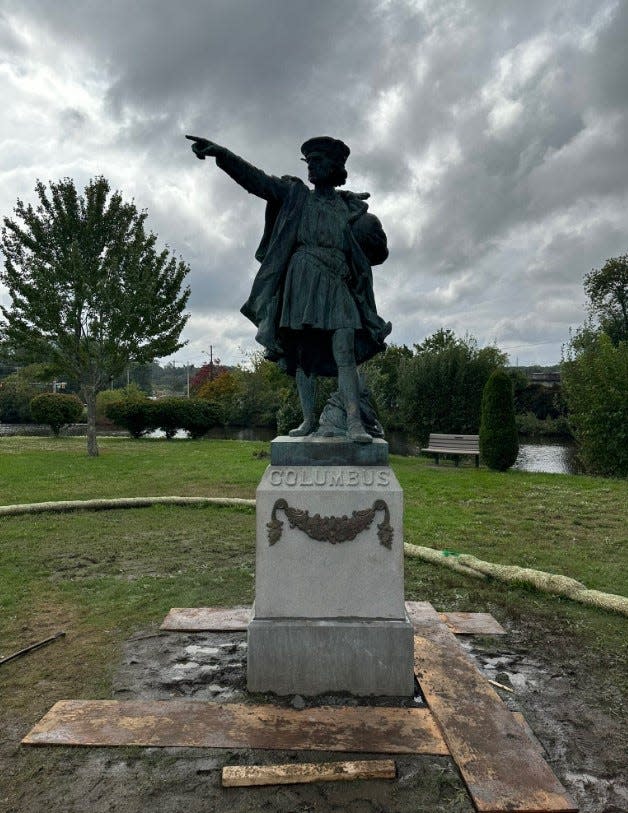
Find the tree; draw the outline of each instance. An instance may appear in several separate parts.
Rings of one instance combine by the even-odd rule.
[[[561,372],[564,391],[568,407],[570,424],[578,445],[578,454],[586,469],[592,473],[610,476],[628,476],[628,341],[622,341],[615,346],[608,335],[585,326],[573,336],[562,363]]]
[[[13,218],[5,218],[0,245],[6,257],[0,280],[8,287],[12,307],[0,309],[6,321],[2,328],[8,340],[27,351],[33,359],[52,362],[58,371],[78,383],[80,394],[87,406],[88,431],[87,446],[89,455],[98,455],[95,427],[96,395],[131,362],[146,363],[182,348],[179,337],[188,317],[184,312],[190,289],[182,286],[190,267],[171,256],[168,248],[157,251],[155,234],[145,231],[146,212],[138,212],[133,202],[125,204],[119,192],[110,193],[109,181],[101,177],[91,180],[80,197],[71,178],[51,183],[49,191],[40,180],[35,187],[38,200],[36,208],[18,199]]]
[[[628,254],[608,259],[601,269],[594,269],[584,277],[584,289],[590,301],[589,310],[592,316],[597,319],[602,330],[609,335],[614,345],[618,345],[622,341],[628,341]]]
[[[476,434],[479,429],[482,393],[484,386],[492,372],[506,363],[506,355],[493,346],[479,348],[477,342],[472,336],[457,337],[451,332],[442,329],[419,345],[415,345],[415,354],[410,358],[402,358],[399,371],[400,411],[405,427],[424,444],[431,432]]]
[[[517,458],[519,446],[515,415],[512,379],[503,369],[498,369],[493,372],[485,385],[482,398],[481,417],[479,436],[482,459],[489,468],[500,471],[504,471],[512,466]]]
[[[199,395],[202,387],[207,383],[215,380],[228,371],[228,368],[221,364],[220,359],[216,358],[210,363],[205,364],[194,374],[190,380],[190,392],[194,395]]]
[[[404,345],[400,346],[391,344],[382,352],[362,365],[361,370],[365,377],[374,401],[377,406],[380,420],[387,429],[403,429],[403,422],[401,414],[400,373],[402,361],[411,359],[413,354],[411,349]]]

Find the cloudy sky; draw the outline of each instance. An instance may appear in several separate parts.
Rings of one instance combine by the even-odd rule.
[[[350,144],[348,189],[371,192],[370,206],[387,231],[391,257],[374,271],[378,311],[393,324],[392,342],[412,345],[443,326],[507,350],[514,364],[555,363],[570,328],[584,321],[583,274],[628,249],[628,3],[615,0],[207,0],[0,0],[0,214],[10,215],[17,199],[34,200],[34,181],[72,176],[80,186],[101,173],[148,214],[150,228],[191,266],[190,319],[184,335],[190,342],[175,359],[200,363],[211,344],[223,362],[236,363],[255,348],[254,327],[239,313],[257,266],[253,256],[263,226],[264,202],[245,193],[210,162],[194,159],[184,133],[204,134],[272,174],[305,175],[298,146],[311,135],[330,134]],[[9,304],[7,292],[0,287],[0,302]]]

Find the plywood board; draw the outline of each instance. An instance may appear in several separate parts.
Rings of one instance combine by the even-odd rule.
[[[212,607],[202,608],[172,608],[161,625],[161,630],[190,632],[213,631],[246,631],[252,616],[252,609],[247,607],[228,608]],[[455,634],[500,635],[506,634],[506,630],[488,613],[473,613],[450,612],[439,614],[441,618]],[[415,618],[419,621],[425,612],[433,612],[432,606],[427,602],[406,602],[406,610],[411,621]]]
[[[338,707],[309,708],[302,711],[265,705],[225,704],[184,700],[162,701],[103,701],[72,700],[58,702],[21,742],[27,745],[138,746],[164,747],[181,746],[193,747],[314,750],[383,753],[421,753],[447,756],[449,752],[430,711],[424,708]]]
[[[415,628],[419,634],[415,635],[415,670],[423,693],[442,730],[445,740],[466,784],[477,810],[483,813],[500,813],[504,811],[518,811],[522,813],[548,813],[552,811],[577,811],[576,807],[548,765],[531,742],[526,733],[435,612],[431,615],[424,609],[423,619]]]
[[[252,616],[252,609],[248,607],[224,608],[214,607],[206,608],[172,608],[169,612],[161,626],[161,630],[188,632],[215,631],[246,631]]]
[[[453,634],[476,635],[504,635],[508,633],[491,614],[487,613],[473,612],[447,612],[438,614]]]
[[[231,766],[224,767],[222,771],[222,784],[226,787],[237,787],[284,784],[311,783],[323,781],[351,781],[369,779],[394,779],[396,775],[396,768],[393,760],[367,760],[365,761],[343,761],[333,762],[271,765]]]
[[[515,720],[522,728],[525,731],[533,746],[541,755],[545,755],[545,750],[543,746],[537,738],[524,716],[521,712],[514,711],[512,713]]]

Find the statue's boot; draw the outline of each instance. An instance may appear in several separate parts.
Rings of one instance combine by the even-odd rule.
[[[338,380],[339,390],[343,399],[347,417],[347,437],[354,442],[366,444],[372,442],[372,437],[365,429],[361,419],[360,410],[359,381],[357,370],[354,365],[338,367]]]
[[[289,431],[289,436],[294,437],[301,437],[309,435],[313,433],[317,427],[315,415],[316,385],[316,375],[307,376],[301,368],[298,368],[296,375],[297,390],[304,418],[303,422],[296,428]]]

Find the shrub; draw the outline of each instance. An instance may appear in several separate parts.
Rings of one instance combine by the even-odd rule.
[[[569,420],[578,445],[578,455],[588,472],[610,476],[628,476],[628,342],[621,342],[615,347],[611,338],[605,334],[582,329],[572,339],[567,357],[563,362],[561,370],[564,389],[569,411]]]
[[[96,424],[102,426],[110,426],[114,423],[107,413],[107,409],[110,404],[130,398],[133,399],[145,399],[145,395],[136,384],[132,383],[128,387],[104,390],[98,393],[96,397]]]
[[[116,425],[127,430],[136,439],[156,428],[153,402],[145,398],[126,398],[109,404],[105,408],[106,415]]]
[[[183,409],[182,404],[185,403],[184,399],[177,397],[168,397],[152,402],[152,406],[154,419],[154,427],[163,431],[168,440],[172,439],[181,425],[183,413]]]
[[[220,408],[217,404],[198,398],[193,398],[180,401],[179,406],[179,414],[178,427],[188,432],[189,437],[197,439],[201,437],[211,428],[222,423],[222,417]]]
[[[73,395],[67,395],[55,393],[43,393],[33,398],[30,403],[31,414],[36,422],[49,425],[55,435],[58,436],[62,427],[79,421],[83,414],[83,405],[79,398]]]
[[[30,382],[23,380],[18,374],[12,374],[0,382],[0,422],[9,423],[29,423],[33,421],[30,405],[32,400],[38,393],[37,388]]]
[[[483,460],[489,468],[501,471],[508,469],[515,463],[518,453],[518,437],[514,409],[513,388],[511,380],[505,371],[497,370],[492,373],[483,390],[481,410],[480,437],[480,449]]]

